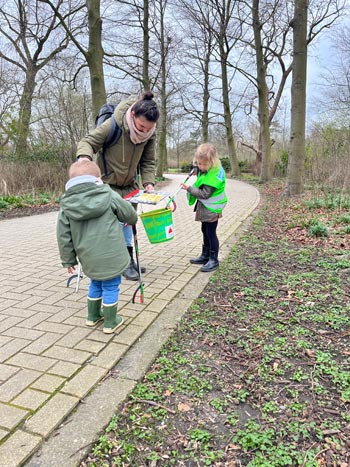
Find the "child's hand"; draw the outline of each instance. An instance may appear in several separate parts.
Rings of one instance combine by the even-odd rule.
[[[186,190],[187,191],[188,190],[188,186],[182,183],[181,185],[182,189]]]
[[[73,274],[75,270],[75,266],[70,266],[72,267],[68,267],[67,270],[68,274]]]

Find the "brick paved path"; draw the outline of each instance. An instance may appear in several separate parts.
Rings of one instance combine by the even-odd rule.
[[[185,288],[194,277],[203,285],[210,275],[199,272],[199,267],[189,264],[189,258],[200,254],[202,239],[199,223],[194,222],[194,213],[187,204],[186,195],[182,190],[176,197],[177,209],[173,214],[175,236],[172,241],[159,244],[150,244],[141,223],[137,224],[141,262],[148,269],[143,278],[145,285],[145,304],[130,302],[137,283],[124,280],[121,288],[119,309],[126,321],[117,334],[107,335],[102,332],[102,326],[92,329],[85,326],[88,278],[84,278],[76,294],[74,281],[70,287],[66,288],[67,272],[60,265],[55,235],[57,212],[34,216],[0,221],[1,252],[0,259],[0,467],[19,467],[26,463],[48,467],[47,461],[43,464],[30,461],[30,456],[40,450],[43,443],[79,404],[82,399],[88,400],[113,367],[127,355],[151,325]],[[235,180],[228,180],[227,188],[229,202],[219,223],[218,231],[221,247],[219,258],[223,259],[230,250],[228,239],[255,208],[260,200],[256,188]],[[178,175],[169,175],[169,184],[161,189],[174,193],[185,177]],[[132,388],[126,384],[126,393]],[[62,467],[67,467],[68,463],[61,463]]]

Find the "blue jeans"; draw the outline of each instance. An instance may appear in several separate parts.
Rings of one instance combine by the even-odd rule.
[[[133,246],[133,237],[132,226],[130,225],[126,225],[122,224],[123,226],[123,232],[125,241],[127,246],[129,247]]]
[[[108,280],[100,281],[95,280],[91,279],[89,286],[88,293],[88,299],[98,299],[102,298],[102,305],[114,305],[118,302],[119,294],[119,287],[121,283],[121,277],[120,275]]]

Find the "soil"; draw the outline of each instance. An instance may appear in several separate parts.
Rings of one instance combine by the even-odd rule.
[[[0,210],[0,220],[11,219],[21,217],[31,216],[50,212],[59,211],[59,204],[42,204],[44,205],[29,206],[27,207],[15,208],[4,210]]]
[[[204,291],[183,319],[178,329],[166,344],[147,374],[113,418],[79,467],[166,467],[170,466],[263,467],[350,467],[350,249],[350,233],[339,220],[342,215],[347,223],[347,211],[311,210],[304,205],[308,194],[296,200],[283,199],[281,187],[272,184],[263,188],[263,202],[260,210],[249,229],[234,247],[229,257],[213,275]],[[308,229],[310,219],[316,217],[329,226],[329,236],[323,238],[311,236]]]

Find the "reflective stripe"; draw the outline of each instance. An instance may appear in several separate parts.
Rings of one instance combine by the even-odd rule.
[[[207,208],[211,208],[219,211],[223,210],[227,203],[227,198],[225,192],[223,192],[218,195],[205,200],[201,199],[201,203]]]

